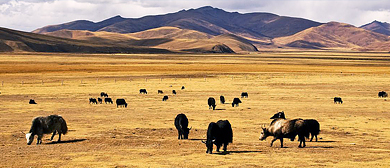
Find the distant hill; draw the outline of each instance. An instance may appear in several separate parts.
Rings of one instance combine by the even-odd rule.
[[[370,23],[362,26],[359,28],[361,28],[372,31],[383,34],[389,36],[390,36],[390,24],[386,22],[385,22],[374,21]]]
[[[134,33],[160,27],[175,27],[188,30],[193,30],[215,36],[223,34],[235,34],[244,37],[263,40],[271,38],[287,36],[291,35],[311,27],[315,27],[321,25],[321,23],[305,19],[280,16],[269,13],[249,13],[243,14],[236,12],[227,12],[221,9],[206,6],[197,9],[183,10],[175,13],[171,13],[163,15],[147,16],[139,18],[123,18],[118,16],[96,23],[90,21],[80,20],[58,25],[46,26],[33,31],[35,33],[43,33],[52,32],[65,29],[72,30],[104,31],[108,32],[125,33]]]
[[[368,49],[371,50],[386,51],[390,49],[390,47],[383,47],[383,45],[379,45],[390,41],[390,39],[388,36],[370,31],[352,26],[352,25],[342,23],[334,22],[331,22],[315,27],[310,28],[290,36],[277,38],[273,40],[276,45],[292,47],[296,48],[319,49],[347,49],[364,50]]]
[[[169,53],[168,50],[145,47],[137,47],[126,45],[111,45],[103,43],[62,38],[44,35],[32,33],[18,31],[4,28],[0,28],[0,52],[26,51],[31,52],[66,52],[89,53]]]

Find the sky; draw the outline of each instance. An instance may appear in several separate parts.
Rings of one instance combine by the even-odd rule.
[[[31,31],[48,25],[52,25],[64,23],[76,20],[88,20],[96,22],[104,20],[117,15],[127,18],[137,18],[148,15],[156,15],[176,12],[185,9],[194,9],[205,6],[210,6],[222,9],[229,12],[251,13],[252,12],[268,12],[283,16],[287,16],[304,18],[324,23],[332,21],[347,23],[356,26],[360,26],[376,20],[390,23],[390,0],[292,0],[0,0],[0,27],[24,31]]]

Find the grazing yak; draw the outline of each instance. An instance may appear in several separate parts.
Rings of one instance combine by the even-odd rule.
[[[304,121],[308,130],[308,131],[311,135],[310,142],[312,141],[314,136],[315,136],[316,140],[316,142],[318,141],[317,136],[320,132],[320,125],[318,121],[314,119],[305,119]]]
[[[181,113],[182,114],[178,114],[175,119],[174,124],[176,128],[178,131],[178,139],[188,139],[188,135],[190,130],[191,130],[192,126],[191,128],[187,128],[188,126],[188,119],[185,114]]]
[[[30,99],[29,102],[29,104],[38,104],[34,101],[36,100]]]
[[[104,100],[106,104],[109,103],[109,104],[113,104],[113,102],[111,98],[105,98]]]
[[[228,144],[233,142],[233,133],[231,125],[229,121],[227,120],[219,120],[217,123],[213,122],[210,123],[208,127],[207,134],[207,140],[202,142],[206,144],[207,149],[206,153],[212,154],[213,148],[213,144],[215,144],[217,148],[216,152],[219,152],[219,150],[223,143],[223,148],[224,152],[226,152]]]
[[[305,119],[304,121],[306,125],[306,127],[311,135],[310,141],[312,141],[314,136],[316,137],[316,141],[318,141],[317,136],[319,134],[320,130],[320,125],[318,121],[314,119]],[[274,114],[270,119],[276,119],[280,118],[282,119],[286,119],[285,116],[284,111]],[[270,123],[272,124],[272,123],[277,120],[272,120],[274,121]]]
[[[262,127],[262,131],[259,138],[260,140],[264,140],[269,136],[274,136],[274,138],[272,141],[270,146],[272,147],[273,143],[278,139],[279,139],[281,143],[281,147],[283,148],[283,138],[289,138],[292,142],[295,138],[297,134],[300,142],[298,147],[304,147],[306,146],[305,141],[305,137],[309,139],[309,133],[306,125],[303,119],[297,119],[289,120],[280,118],[273,121],[272,121],[270,126],[267,128]]]
[[[164,101],[168,100],[168,96],[166,95],[165,95],[162,100],[163,101]]]
[[[209,97],[208,99],[208,103],[209,109],[211,109],[215,110],[216,104],[215,99],[213,97]]]
[[[162,90],[158,90],[158,94],[163,94],[163,91]]]
[[[147,94],[147,93],[146,89],[141,89],[139,90],[140,94]]]
[[[237,108],[239,105],[239,103],[242,103],[240,99],[238,98],[234,98],[232,103],[232,107],[236,106]]]
[[[246,92],[242,92],[241,94],[241,98],[248,98],[248,93]]]
[[[222,105],[223,104],[225,103],[225,98],[222,94],[220,97],[220,101]]]
[[[341,98],[339,97],[334,97],[334,103],[337,103],[342,104],[343,102]]]
[[[117,108],[119,107],[123,107],[127,108],[127,104],[125,100],[126,99],[118,99],[116,100]]]
[[[97,104],[97,100],[94,98],[89,98],[89,103],[92,104]]]
[[[37,145],[42,143],[42,140],[43,134],[48,134],[53,133],[50,140],[52,141],[57,132],[59,136],[58,141],[59,143],[61,140],[61,134],[65,135],[66,134],[68,130],[67,125],[65,121],[61,116],[57,115],[49,115],[51,116],[43,117],[37,117],[32,120],[32,124],[29,133],[25,134],[26,136],[27,141],[27,145],[29,145],[33,142],[35,134],[36,136],[37,134]]]
[[[100,98],[98,98],[98,101],[101,105],[102,103],[102,99]]]
[[[378,93],[378,97],[382,97],[383,98],[388,97],[388,94],[384,91],[382,91]]]
[[[176,91],[174,90],[172,90],[172,94],[176,95]]]
[[[181,90],[184,90],[185,88],[185,86],[183,86],[182,85]]]
[[[108,97],[108,94],[104,92],[101,92],[100,95],[102,97]]]

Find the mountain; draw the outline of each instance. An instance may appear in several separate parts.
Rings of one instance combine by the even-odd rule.
[[[359,28],[361,28],[372,31],[383,34],[389,36],[390,36],[390,24],[386,22],[380,22],[375,20],[375,21],[372,22],[368,24],[364,25]]]
[[[313,27],[300,32],[293,35],[284,37],[276,38],[273,40],[275,44],[281,46],[285,46],[297,48],[320,49],[346,49],[365,50],[369,49],[370,50],[386,51],[390,50],[390,47],[385,47],[379,44],[389,43],[390,37],[382,34],[377,33],[353,26],[348,24],[335,22],[330,22],[325,24],[324,24],[317,27]]]
[[[234,34],[243,37],[261,40],[266,40],[271,38],[287,36],[291,35],[311,27],[315,27],[321,25],[321,23],[305,19],[280,16],[269,13],[247,13],[243,14],[236,12],[228,12],[220,9],[207,6],[196,9],[184,10],[175,13],[171,13],[163,15],[147,16],[139,18],[123,18],[118,16],[96,23],[84,20],[75,21],[58,25],[47,26],[33,31],[35,33],[43,33],[52,32],[65,29],[72,30],[86,30],[95,32],[100,31],[123,33],[132,33],[160,27],[175,27],[188,30],[193,30],[215,36],[225,34]]]
[[[29,52],[64,52],[87,53],[171,53],[167,50],[147,47],[136,47],[124,44],[120,45],[112,45],[104,43],[100,43],[91,41],[86,41],[70,39],[62,38],[51,36],[32,33],[18,31],[4,28],[0,28],[0,52],[28,51]]]

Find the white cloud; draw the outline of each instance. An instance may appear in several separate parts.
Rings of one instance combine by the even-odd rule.
[[[0,27],[6,27],[19,30],[30,31],[43,26],[63,23],[76,20],[83,20],[100,21],[118,15],[129,18],[136,18],[148,15],[153,15],[177,12],[183,9],[198,8],[204,6],[211,6],[223,9],[230,12],[237,11],[242,13],[255,12],[268,12],[285,16],[300,17],[322,22],[336,21],[348,23],[358,26],[368,23],[374,20],[390,22],[390,3],[385,0],[373,0],[369,1],[363,0],[344,0],[340,1],[332,0],[233,0],[0,0]]]

